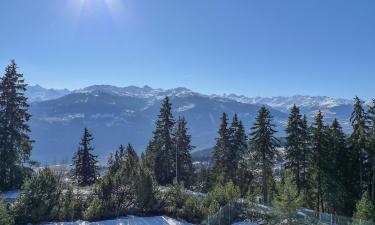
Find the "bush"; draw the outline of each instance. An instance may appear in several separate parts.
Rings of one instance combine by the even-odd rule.
[[[240,190],[237,186],[236,187],[232,181],[229,181],[225,186],[217,185],[212,191],[208,193],[208,200],[210,205],[212,201],[216,201],[220,206],[223,206],[235,199],[238,199],[241,195]]]
[[[183,215],[182,210],[188,197],[188,196],[183,186],[183,184],[179,183],[175,180],[174,180],[172,185],[170,185],[168,190],[165,194],[165,202],[164,207],[167,212],[168,213],[174,215],[175,217],[179,217]]]
[[[84,214],[85,219],[91,220],[98,219],[104,219],[112,217],[121,216],[132,213],[133,214],[146,213],[154,210],[157,203],[155,196],[155,189],[154,182],[150,173],[139,161],[135,154],[126,157],[126,160],[120,162],[119,168],[108,173],[95,185],[93,193],[89,201],[89,206]]]
[[[49,169],[43,169],[35,174],[23,184],[18,198],[14,206],[13,211],[15,218],[16,225],[17,224],[38,223],[44,221],[51,221],[57,218],[59,201],[61,191],[60,189],[58,177]]]
[[[366,191],[362,196],[362,198],[357,202],[356,206],[356,210],[354,216],[355,219],[359,219],[364,220],[371,221],[375,220],[375,207],[370,198],[370,196],[368,192]]]
[[[60,195],[58,215],[58,219],[61,221],[74,221],[74,220],[82,218],[82,212],[84,208],[85,199],[84,199],[82,195],[78,193],[74,193],[72,187],[68,187],[68,189]]]
[[[6,203],[1,200],[0,201],[0,224],[3,225],[12,225],[14,224],[14,220],[12,216],[10,214]]]
[[[183,210],[184,218],[186,218],[190,220],[188,221],[195,222],[200,222],[205,218],[207,210],[205,208],[203,199],[195,196],[189,196],[186,200]]]

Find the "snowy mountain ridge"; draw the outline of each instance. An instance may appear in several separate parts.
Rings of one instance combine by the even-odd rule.
[[[336,107],[342,105],[353,105],[353,100],[339,98],[335,98],[324,96],[319,96],[297,95],[286,97],[282,96],[272,97],[248,97],[241,95],[230,94],[228,95],[223,95],[224,98],[228,98],[242,103],[255,104],[264,104],[269,106],[283,111],[287,111],[295,104],[300,107],[321,108],[331,108]]]
[[[173,97],[200,96],[208,97],[223,101],[232,100],[242,103],[248,104],[267,105],[282,111],[288,111],[291,106],[295,104],[301,107],[316,108],[322,108],[326,109],[343,105],[353,105],[353,99],[334,98],[325,96],[296,95],[290,96],[262,97],[248,97],[243,95],[231,94],[225,94],[219,95],[217,94],[207,95],[195,92],[187,88],[181,87],[170,89],[153,88],[146,85],[142,87],[134,86],[119,87],[112,85],[94,85],[71,91],[67,89],[48,89],[44,88],[39,85],[33,85],[28,87],[28,96],[31,102],[38,101],[42,101],[54,99],[61,97],[70,93],[89,93],[102,92],[122,96],[136,97],[137,98],[146,99],[150,101],[159,100],[166,96]]]
[[[74,91],[75,92],[95,92],[99,91],[118,95],[136,97],[146,99],[160,100],[166,96],[173,97],[200,96],[207,97],[223,101],[233,100],[242,103],[246,104],[267,105],[282,111],[286,112],[295,104],[301,107],[316,108],[331,108],[343,105],[353,105],[353,99],[335,98],[324,96],[319,96],[299,95],[287,96],[265,97],[248,97],[243,95],[227,94],[218,95],[216,94],[208,95],[195,92],[187,88],[181,87],[163,90],[159,88],[155,89],[148,86],[139,87],[135,86],[120,87],[109,85],[95,85]]]

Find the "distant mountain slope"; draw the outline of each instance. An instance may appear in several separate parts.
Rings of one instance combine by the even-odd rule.
[[[222,112],[227,112],[231,117],[236,111],[248,130],[260,106],[256,105],[240,103],[229,99],[219,99],[193,92],[184,88],[173,89],[164,91],[147,87],[141,88],[145,91],[130,92],[107,86],[97,86],[76,91],[57,99],[31,103],[30,112],[33,116],[31,121],[32,131],[32,138],[36,140],[34,147],[33,157],[43,162],[51,162],[64,160],[69,161],[77,147],[83,127],[87,127],[94,133],[96,152],[103,158],[115,149],[120,144],[133,143],[138,152],[142,152],[151,138],[154,124],[160,109],[162,100],[165,95],[170,96],[175,118],[182,116],[186,117],[194,145],[199,149],[212,146],[218,129]],[[286,113],[271,109],[276,121],[280,127],[287,117]]]
[[[64,96],[70,93],[71,92],[67,89],[48,89],[44,88],[39,85],[31,85],[27,87],[26,95],[28,96],[28,99],[30,102],[43,101],[54,99]]]
[[[138,152],[142,152],[151,138],[156,118],[159,112],[162,100],[166,96],[170,96],[175,117],[186,116],[194,145],[199,149],[213,147],[222,112],[226,112],[231,116],[237,112],[245,124],[247,133],[261,105],[268,105],[274,118],[279,131],[278,136],[284,136],[289,108],[294,102],[301,107],[301,111],[309,116],[310,122],[318,110],[322,110],[326,117],[326,122],[330,122],[334,117],[338,118],[346,130],[351,130],[348,121],[352,108],[352,100],[338,99],[323,97],[299,96],[268,98],[248,98],[243,96],[229,95],[204,95],[182,87],[168,90],[154,89],[148,86],[140,87],[133,86],[125,87],[119,87],[108,85],[96,85],[73,91],[46,89],[39,86],[31,86],[27,93],[31,103],[30,112],[33,116],[30,123],[32,127],[32,136],[36,141],[33,154],[33,158],[47,163],[64,161],[70,161],[73,153],[76,149],[84,127],[88,127],[94,134],[96,151],[103,159],[120,144],[133,143]]]
[[[207,148],[205,149],[204,149],[192,152],[192,157],[193,161],[201,161],[199,162],[206,161],[210,161],[212,160],[212,156],[213,154],[214,148]]]

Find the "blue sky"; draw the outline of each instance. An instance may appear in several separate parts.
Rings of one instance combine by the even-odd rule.
[[[375,1],[371,0],[352,1],[338,0],[193,0],[0,0],[0,66],[4,67],[12,59],[16,59],[28,82],[48,87],[59,88],[65,87],[73,89],[95,84],[111,84],[120,86],[135,85],[149,85],[153,87],[166,88],[184,86],[203,93],[234,93],[252,96],[282,96],[298,94],[319,95],[350,98],[357,94],[363,98],[375,97]]]

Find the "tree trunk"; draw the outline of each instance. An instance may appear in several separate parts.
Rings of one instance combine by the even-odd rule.
[[[266,160],[265,153],[263,153],[263,157],[262,155],[263,161],[262,181],[263,185],[262,184],[263,188],[263,196],[264,200],[263,198],[264,203],[268,203],[268,187],[267,183],[266,168]]]

